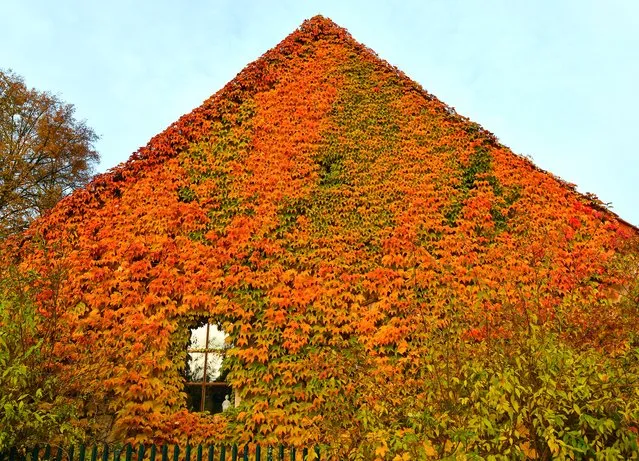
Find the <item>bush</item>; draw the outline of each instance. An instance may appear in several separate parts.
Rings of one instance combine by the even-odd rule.
[[[380,459],[396,459],[392,456],[409,455],[413,458],[510,459],[637,459],[639,455],[639,348],[632,348],[616,356],[609,356],[595,350],[580,351],[560,341],[556,335],[531,325],[529,332],[518,341],[513,339],[473,345],[467,343],[456,348],[452,372],[447,374],[441,348],[433,347],[423,370],[425,385],[419,401],[408,402],[404,411],[408,417],[406,427],[390,430],[379,426],[377,440],[384,440]]]
[[[376,359],[359,350],[352,362],[343,364],[356,372],[357,388],[348,392],[344,390],[325,405],[323,423],[337,438],[328,442],[337,458],[369,460],[435,459],[485,459],[489,460],[536,459],[639,459],[639,349],[632,341],[625,351],[612,355],[589,347],[581,350],[561,340],[559,336],[533,322],[508,338],[477,341],[462,339],[449,330],[434,332],[428,340],[427,353],[419,357],[417,362],[377,361],[377,367],[388,367],[389,373],[371,373]]]
[[[48,359],[43,350],[44,339],[40,333],[43,319],[38,313],[33,302],[32,280],[18,276],[15,270],[5,272],[0,284],[0,452],[10,447],[24,448],[43,442],[63,439],[67,444],[77,441],[77,436],[71,424],[74,414],[72,406],[64,401],[60,396],[58,379],[48,371]]]

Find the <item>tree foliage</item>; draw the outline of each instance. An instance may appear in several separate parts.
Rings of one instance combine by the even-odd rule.
[[[629,246],[636,232],[561,181],[501,145],[495,137],[446,106],[329,21],[318,17],[309,21],[239,75],[221,91],[154,138],[128,161],[68,197],[7,247],[4,257],[45,278],[64,267],[67,277],[57,290],[43,290],[37,301],[43,316],[59,321],[61,339],[54,351],[56,375],[80,377],[92,399],[80,421],[99,416],[111,440],[212,441],[222,438],[299,445],[321,443],[341,448],[340,459],[403,459],[420,453],[435,457],[466,451],[481,457],[501,453],[557,454],[566,447],[634,453],[636,418],[636,327],[639,317],[636,301],[636,247]],[[231,342],[228,378],[243,403],[223,416],[186,412],[183,371],[188,325],[204,317],[221,323]],[[39,247],[40,237],[56,247],[55,258]],[[606,366],[611,370],[612,388],[599,375]]]
[[[63,197],[76,188],[85,185],[92,175],[92,169],[99,157],[93,146],[98,136],[83,122],[74,118],[74,106],[64,102],[52,94],[28,88],[21,77],[9,71],[0,71],[0,236],[23,230],[34,219],[52,207]]]
[[[63,440],[67,443],[77,440],[79,428],[72,426],[71,421],[75,415],[74,404],[63,397],[64,383],[60,376],[51,373],[52,346],[55,340],[55,326],[50,322],[46,322],[38,312],[34,302],[33,277],[21,275],[13,266],[3,271],[0,278],[0,453],[11,447],[19,448],[32,447],[41,442]]]

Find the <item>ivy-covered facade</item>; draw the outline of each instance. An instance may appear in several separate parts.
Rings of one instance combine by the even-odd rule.
[[[516,340],[518,331],[533,324],[558,336],[563,344],[620,354],[630,349],[638,316],[612,300],[615,287],[629,285],[616,262],[637,231],[562,181],[509,150],[489,132],[455,112],[329,20],[316,16],[255,62],[202,105],[167,128],[120,165],[63,200],[50,214],[36,222],[13,250],[22,268],[44,275],[61,274],[63,282],[44,288],[38,300],[41,311],[59,323],[52,371],[68,378],[69,399],[83,400],[77,422],[110,440],[197,441],[219,440],[341,444],[353,449],[368,444],[379,459],[402,449],[387,442],[394,439],[426,454],[449,452],[464,436],[445,431],[427,432],[430,424],[446,424],[462,394],[446,410],[429,404],[438,391],[454,384],[450,370],[459,369],[459,358],[486,355],[490,344]],[[216,351],[188,349],[191,329],[209,322],[225,332],[224,379],[234,392],[230,409],[217,413],[195,411],[187,385],[199,382],[184,369],[193,354]]]

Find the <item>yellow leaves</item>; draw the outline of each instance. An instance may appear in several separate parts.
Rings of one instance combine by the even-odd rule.
[[[383,445],[379,445],[375,450],[375,455],[380,457],[383,458],[386,454],[388,452],[388,448],[386,444],[381,444]]]
[[[444,444],[444,452],[446,453],[450,453],[452,452],[455,445],[451,440],[446,440]]]
[[[538,459],[538,454],[535,448],[531,447],[530,442],[526,441],[519,445],[519,447],[524,455],[525,455],[527,459]]]
[[[515,431],[515,435],[516,435],[520,437],[526,438],[530,435],[527,427],[524,425],[520,423],[521,424],[518,424]]]
[[[553,455],[558,455],[560,452],[561,448],[557,440],[553,437],[548,437],[546,440],[546,445],[547,443],[548,447]]]
[[[147,402],[144,408],[163,424],[137,419],[133,430],[152,431],[174,420],[182,386],[183,346],[177,339],[184,316],[220,319],[231,337],[232,377],[248,398],[237,419],[295,444],[314,438],[337,441],[339,430],[310,421],[315,411],[328,419],[339,409],[337,425],[365,438],[370,426],[396,423],[409,417],[397,409],[408,402],[419,407],[429,384],[442,379],[444,362],[424,362],[436,337],[455,345],[468,338],[479,349],[490,339],[508,338],[517,321],[533,314],[555,323],[579,339],[580,332],[617,332],[613,305],[606,325],[601,310],[587,308],[602,289],[606,261],[615,254],[612,242],[620,230],[613,221],[605,224],[555,181],[495,143],[491,135],[449,113],[443,105],[349,39],[312,41],[307,31],[298,31],[285,44],[243,72],[235,82],[151,141],[131,162],[61,204],[54,218],[45,218],[34,226],[66,250],[58,259],[68,266],[69,280],[59,291],[44,291],[40,304],[86,305],[66,318],[73,341],[59,349],[79,360],[63,367],[66,372],[93,376],[90,386],[114,389],[117,396],[112,403],[123,419],[129,416],[126,400],[161,401],[172,407],[163,413]],[[202,437],[218,422],[185,413],[178,417],[180,427]],[[52,263],[28,241],[23,248],[25,267],[41,271]],[[107,365],[93,374],[93,356],[76,349],[79,341],[99,344]],[[157,375],[131,382],[111,370],[125,365]],[[380,458],[411,459],[389,442],[377,445],[374,455]],[[417,440],[412,448],[434,458],[438,454],[431,441]],[[74,228],[60,226],[66,213],[73,216]],[[253,435],[241,424],[233,429],[247,439]],[[520,411],[517,401],[506,401],[509,413]],[[448,440],[441,449],[450,454],[456,447]],[[361,430],[353,414],[367,418]],[[116,188],[125,191],[117,200],[111,198]],[[277,413],[263,402],[277,402]],[[515,429],[526,438],[525,426]],[[226,415],[216,419],[223,428]]]
[[[427,440],[428,441],[424,441],[423,445],[424,453],[429,457],[436,457],[438,454],[437,450],[434,447],[431,442]]]

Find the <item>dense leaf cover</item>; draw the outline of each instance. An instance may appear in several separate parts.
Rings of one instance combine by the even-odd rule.
[[[13,250],[24,270],[65,272],[68,280],[54,289],[43,287],[38,301],[44,316],[55,311],[59,339],[53,352],[60,375],[90,377],[74,381],[76,397],[86,396],[80,421],[108,422],[108,437],[163,441],[229,438],[304,444],[322,442],[377,446],[376,457],[388,456],[390,439],[410,443],[416,414],[423,428],[435,388],[453,367],[476,377],[479,364],[490,362],[492,343],[506,348],[536,323],[576,351],[591,348],[606,354],[624,354],[631,348],[638,312],[617,301],[614,290],[629,283],[615,265],[620,248],[636,231],[570,186],[502,146],[491,133],[459,115],[327,20],[316,16],[244,70],[224,88],[136,152],[129,160],[63,200],[51,213],[36,222]],[[188,326],[201,317],[222,322],[232,341],[229,379],[243,400],[240,406],[221,417],[186,412],[182,375]],[[427,433],[440,450],[452,450],[454,437],[443,430]],[[444,421],[451,408],[441,408],[432,417]],[[420,439],[420,448],[434,455],[436,448]],[[454,380],[442,385],[452,397]],[[490,400],[478,387],[474,396]]]

